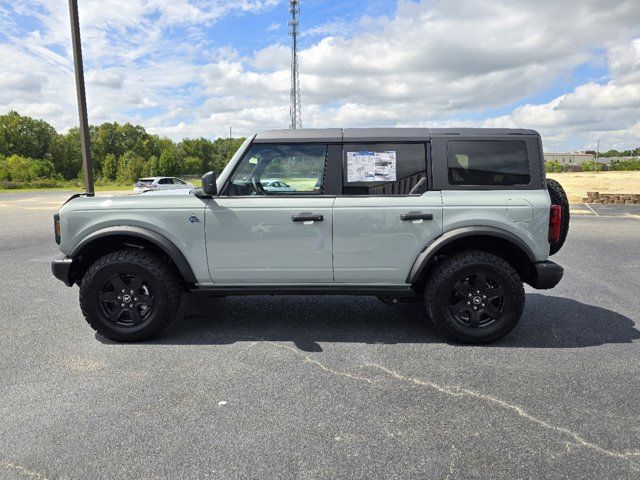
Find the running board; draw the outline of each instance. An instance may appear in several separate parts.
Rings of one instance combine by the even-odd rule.
[[[410,286],[394,287],[373,286],[365,285],[344,285],[334,286],[320,285],[316,286],[308,285],[230,285],[213,285],[211,286],[198,286],[190,291],[193,293],[203,294],[214,296],[255,295],[342,295],[400,297],[417,297],[418,295]]]

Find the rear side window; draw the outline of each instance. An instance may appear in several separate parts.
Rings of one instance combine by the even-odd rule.
[[[426,144],[417,144],[379,143],[375,144],[345,144],[343,151],[343,195],[393,195],[422,194],[427,190],[426,175]]]
[[[531,182],[529,159],[525,141],[499,141],[487,140],[485,141],[449,141],[447,151],[448,177],[450,185],[527,185]]]

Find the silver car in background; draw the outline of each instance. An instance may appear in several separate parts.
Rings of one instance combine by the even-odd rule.
[[[194,185],[176,177],[146,177],[138,180],[134,185],[133,192],[140,193],[149,190],[183,189],[195,189]]]

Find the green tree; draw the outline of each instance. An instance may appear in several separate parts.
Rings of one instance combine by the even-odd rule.
[[[604,171],[605,167],[603,163],[590,161],[591,162],[584,162],[581,166],[582,171],[587,172],[600,171]]]
[[[182,173],[201,173],[210,170],[220,173],[245,139],[219,139],[212,141],[205,138],[185,139],[177,145],[171,139],[150,134],[142,126],[129,123],[106,122],[99,125],[89,126],[90,148],[95,174],[109,180],[118,179],[130,181],[142,175],[178,175]],[[57,133],[53,127],[44,121],[20,115],[13,110],[4,115],[0,115],[0,157],[0,176],[6,180],[10,177],[17,177],[12,182],[29,182],[28,178],[82,179],[82,152],[79,128],[75,127],[64,133]]]
[[[118,160],[118,173],[117,177],[119,181],[126,182],[133,182],[145,175],[146,169],[146,164],[144,159],[131,150],[127,150]]]
[[[3,161],[2,175],[4,180],[26,183],[39,179],[52,177],[54,173],[53,163],[49,160],[43,159],[34,159],[17,155],[11,155]]]
[[[564,165],[556,161],[548,161],[546,162],[545,163],[545,171],[548,172],[564,172],[568,170],[568,168]]]
[[[610,166],[610,170],[633,171],[640,170],[640,158],[630,158],[623,160],[613,160]]]
[[[82,169],[82,152],[79,127],[70,129],[66,134],[61,135],[57,135],[51,146],[51,156],[56,172],[60,174],[66,179],[72,179],[77,178]]]
[[[163,176],[174,176],[179,175],[180,171],[180,165],[178,155],[176,148],[172,145],[171,147],[164,148],[161,153],[159,159],[159,174]]]
[[[196,139],[184,139],[178,144],[179,151],[181,151],[186,159],[188,157],[200,159],[200,165],[195,171],[201,172],[205,171],[210,165],[212,165],[216,148],[213,141],[201,137]]]
[[[10,179],[10,175],[6,159],[4,155],[0,154],[0,181],[9,181]]]
[[[116,180],[118,173],[118,163],[117,159],[115,155],[109,152],[105,157],[102,163],[102,178],[109,180]]]
[[[160,166],[158,157],[154,155],[152,155],[147,162],[147,166],[146,175],[149,176],[159,176],[160,174]]]
[[[0,115],[0,153],[6,156],[17,155],[28,158],[42,159],[49,158],[49,153],[51,144],[57,133],[53,127],[44,121],[21,115],[14,111],[11,111],[5,115]]]
[[[206,166],[205,170],[211,170],[219,174],[224,168],[235,153],[245,140],[245,138],[218,138],[214,143],[214,153],[211,162]]]
[[[183,174],[187,174],[202,175],[204,172],[202,166],[202,161],[200,158],[194,157],[189,156],[184,158],[182,162],[182,165],[180,174],[185,175]]]

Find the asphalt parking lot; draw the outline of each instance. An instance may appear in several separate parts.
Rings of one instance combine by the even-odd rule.
[[[640,206],[609,208],[574,215],[567,245],[554,259],[566,268],[565,279],[556,289],[544,292],[529,290],[523,320],[510,336],[490,346],[474,347],[449,343],[426,322],[419,304],[391,307],[369,297],[292,297],[184,298],[184,315],[155,342],[117,345],[95,335],[81,316],[76,287],[68,288],[51,276],[49,262],[57,252],[52,233],[52,214],[67,194],[53,193],[0,194],[0,298],[2,317],[0,340],[0,479],[177,478],[361,478],[640,478]]]

